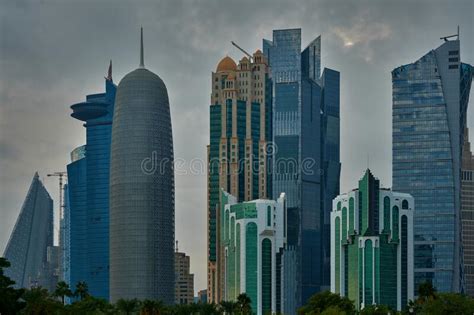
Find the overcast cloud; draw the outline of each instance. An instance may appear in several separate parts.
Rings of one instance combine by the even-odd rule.
[[[58,179],[46,178],[47,173],[64,170],[71,150],[85,142],[85,132],[81,122],[70,117],[70,105],[83,100],[87,94],[102,92],[109,59],[113,59],[113,78],[117,84],[124,75],[137,67],[139,62],[139,27],[144,26],[145,50],[145,65],[163,79],[167,86],[170,99],[174,141],[175,156],[189,161],[194,158],[205,160],[209,129],[208,107],[210,102],[211,74],[220,59],[227,54],[239,60],[242,54],[229,43],[232,39],[251,53],[261,47],[262,38],[271,39],[273,29],[302,27],[303,48],[315,37],[322,34],[322,66],[341,71],[341,158],[342,162],[341,191],[354,188],[368,165],[386,188],[391,186],[391,70],[400,65],[412,62],[442,43],[438,37],[454,34],[458,25],[461,29],[461,59],[474,65],[474,1],[464,1],[282,1],[278,0],[256,1],[48,1],[0,0],[0,254],[2,253],[19,212],[34,172],[38,170],[57,206]],[[176,176],[176,235],[180,249],[191,256],[191,268],[195,275],[195,291],[206,287],[206,176],[202,174]],[[469,126],[473,126],[473,110],[469,109]]]

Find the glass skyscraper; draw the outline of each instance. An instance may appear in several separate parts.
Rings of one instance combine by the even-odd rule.
[[[174,175],[173,142],[169,101],[166,86],[159,76],[145,68],[143,60],[143,34],[141,45],[141,60],[139,68],[127,74],[119,83],[113,119],[110,170],[110,298],[113,303],[122,298],[131,298],[160,300],[167,304],[173,304],[175,291],[174,256],[174,200]]]
[[[26,197],[8,242],[3,256],[11,263],[11,267],[5,270],[5,275],[11,278],[15,283],[14,287],[21,288],[27,288],[41,286],[51,290],[51,278],[53,275],[49,268],[48,255],[48,248],[52,248],[53,244],[53,201],[40,179],[38,173],[35,173]]]
[[[461,62],[460,53],[460,42],[458,38],[454,40],[446,40],[442,45],[428,53],[415,62],[399,67],[392,71],[393,97],[393,190],[411,194],[415,198],[416,208],[414,219],[415,290],[420,283],[426,281],[432,282],[439,292],[458,292],[463,290],[463,275],[462,277],[460,216],[461,202],[461,159],[464,129],[466,125],[466,117],[472,74],[472,67]]]
[[[267,58],[271,69],[272,89],[272,118],[274,150],[272,166],[273,199],[277,199],[280,192],[285,192],[287,197],[287,240],[288,246],[282,263],[284,271],[283,282],[286,290],[282,308],[285,313],[292,313],[315,293],[328,289],[330,284],[329,270],[330,256],[330,214],[333,200],[339,193],[340,162],[339,149],[339,72],[325,68],[321,76],[321,38],[317,37],[301,53],[301,29],[273,30],[273,40],[263,40],[263,53]]]
[[[69,268],[70,278],[70,286],[74,286],[78,281],[87,281],[90,293],[94,296],[108,299],[109,295],[109,176],[111,135],[116,86],[112,80],[111,65],[110,63],[108,76],[105,81],[105,93],[87,95],[86,101],[70,106],[73,111],[71,116],[85,123],[86,133],[86,146],[75,149],[71,154],[71,163],[67,166],[69,183],[68,190],[68,207],[64,210],[69,211],[69,228],[70,264]]]

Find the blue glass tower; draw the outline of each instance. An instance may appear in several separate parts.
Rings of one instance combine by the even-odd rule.
[[[263,50],[269,61],[273,83],[273,104],[272,108],[273,124],[273,140],[277,151],[273,156],[273,199],[277,198],[282,191],[287,195],[287,211],[288,223],[287,230],[288,246],[282,263],[284,272],[284,291],[283,307],[284,313],[292,313],[313,294],[322,290],[329,289],[330,281],[329,257],[330,253],[330,214],[333,200],[339,193],[340,160],[339,153],[339,72],[325,68],[321,76],[321,38],[317,37],[301,53],[301,29],[273,30],[273,41],[263,40]]]
[[[85,122],[87,144],[85,146],[86,155],[83,162],[75,161],[69,165],[72,173],[68,173],[69,183],[71,222],[71,231],[78,227],[78,233],[71,232],[71,243],[78,239],[84,238],[85,246],[81,248],[85,254],[85,263],[78,269],[70,268],[71,274],[75,274],[77,269],[79,275],[84,272],[81,277],[87,282],[91,295],[108,299],[109,295],[109,179],[111,135],[113,112],[115,98],[116,86],[113,82],[110,64],[108,76],[105,81],[106,93],[88,95],[85,102],[72,105],[72,117]],[[76,177],[85,178],[86,188],[85,214],[81,206],[74,208],[76,192],[80,195],[76,198],[84,198],[83,193],[74,190],[72,183]],[[79,222],[73,221],[77,214]],[[85,165],[70,165],[75,163],[80,164],[85,162]],[[84,234],[80,235],[81,227]]]
[[[459,38],[455,40],[448,40],[413,63],[396,68],[392,73],[393,95],[393,190],[409,193],[414,197],[416,205],[414,216],[414,236],[415,290],[421,282],[430,281],[439,291],[450,292],[458,292],[463,290],[460,232],[460,213],[461,159],[464,129],[466,125],[466,115],[473,70],[471,66],[460,62],[460,43]]]

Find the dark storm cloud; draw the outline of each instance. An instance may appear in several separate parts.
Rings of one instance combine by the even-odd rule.
[[[70,117],[70,105],[84,99],[85,95],[102,91],[109,59],[113,59],[115,83],[138,65],[138,29],[143,24],[145,36],[145,65],[162,77],[167,86],[171,103],[175,156],[189,162],[193,159],[205,160],[208,137],[208,108],[210,96],[210,75],[219,60],[227,54],[238,60],[242,54],[229,44],[232,39],[251,52],[261,48],[262,37],[270,39],[272,29],[302,27],[304,46],[317,36],[322,35],[322,62],[324,66],[341,71],[341,152],[342,164],[341,191],[352,189],[368,164],[386,187],[391,185],[391,70],[399,65],[411,62],[441,43],[438,37],[455,33],[457,25],[461,26],[462,60],[474,64],[472,1],[187,1],[7,1],[0,3],[0,252],[4,248],[35,170],[39,171],[54,199],[58,200],[57,181],[46,177],[47,172],[64,170],[71,150],[85,141],[82,123]],[[196,274],[196,290],[206,286],[206,176],[202,175],[180,175],[176,177],[176,234],[182,249],[192,256],[192,271]]]

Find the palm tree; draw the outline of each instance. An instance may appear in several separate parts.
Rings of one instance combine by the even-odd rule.
[[[54,296],[59,297],[60,297],[63,305],[64,305],[65,301],[65,297],[71,297],[73,294],[69,286],[66,282],[62,281],[61,281],[57,283],[56,288],[53,294]]]
[[[142,306],[140,311],[140,315],[162,315],[164,310],[164,304],[160,301],[155,301],[146,299],[142,302]]]
[[[418,288],[418,295],[422,303],[425,301],[435,299],[436,297],[436,290],[433,286],[431,282],[424,282],[420,284]]]
[[[89,295],[88,290],[88,286],[86,282],[82,281],[81,281],[76,284],[76,288],[74,294],[75,296],[80,298],[80,300],[82,300]]]
[[[116,306],[118,310],[126,314],[127,315],[133,314],[138,308],[140,303],[139,300],[135,299],[120,299],[116,302]]]
[[[225,315],[233,315],[239,308],[239,306],[237,302],[229,301],[223,301],[218,305],[220,305],[220,309],[223,311]]]
[[[242,293],[238,296],[237,301],[238,309],[239,309],[242,315],[252,315],[251,300],[245,293]]]

